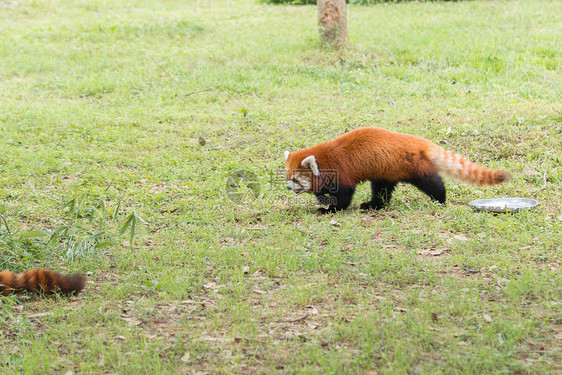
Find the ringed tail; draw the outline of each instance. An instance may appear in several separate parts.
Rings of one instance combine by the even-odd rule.
[[[463,157],[450,151],[444,149],[434,144],[427,154],[429,158],[437,169],[439,171],[451,178],[476,186],[494,185],[508,181],[511,177],[505,170],[491,170],[474,163]]]
[[[6,270],[0,272],[0,294],[6,296],[13,294],[17,294],[26,291],[30,292],[39,291],[47,294],[56,293],[68,294],[72,293],[77,294],[84,288],[85,279],[82,274],[62,275],[46,269],[31,269],[18,274]]]

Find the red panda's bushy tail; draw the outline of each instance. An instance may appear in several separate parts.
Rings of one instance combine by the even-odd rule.
[[[428,151],[428,156],[438,170],[444,174],[452,178],[472,185],[479,186],[500,184],[509,180],[511,175],[503,170],[491,170],[474,163],[463,157],[450,151],[444,149],[436,145]]]
[[[0,294],[4,296],[25,291],[33,292],[34,291],[41,291],[47,294],[54,293],[59,293],[68,294],[72,293],[77,294],[84,288],[85,279],[82,274],[66,275],[62,275],[49,270],[43,269],[36,270],[31,269],[18,274],[6,270],[0,272]]]

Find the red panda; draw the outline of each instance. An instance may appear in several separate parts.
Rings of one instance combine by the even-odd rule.
[[[66,294],[72,293],[77,294],[83,289],[85,280],[83,275],[79,274],[69,275],[62,275],[49,270],[43,269],[36,270],[31,269],[18,274],[6,270],[0,272],[0,295],[7,296],[14,293],[17,294],[23,291],[30,291],[28,292],[39,291],[48,294],[56,292]]]
[[[346,209],[350,204],[357,184],[367,180],[371,182],[372,196],[371,200],[360,205],[361,209],[381,209],[387,205],[397,182],[409,182],[438,203],[446,203],[446,189],[438,172],[458,180],[476,186],[498,184],[509,180],[510,175],[502,170],[490,170],[478,165],[423,138],[394,132],[374,127],[353,130],[334,139],[307,149],[291,152],[285,151],[287,188],[298,194],[306,192],[315,194],[322,206],[328,204],[328,208],[320,208],[320,214]]]

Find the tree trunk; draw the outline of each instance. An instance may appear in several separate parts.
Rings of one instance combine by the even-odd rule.
[[[346,0],[317,0],[319,26],[319,30],[322,41],[327,45],[337,48],[342,48],[348,46],[347,22]]]

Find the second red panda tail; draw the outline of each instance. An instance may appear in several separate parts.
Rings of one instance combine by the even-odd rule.
[[[85,279],[83,275],[79,274],[69,275],[62,275],[49,270],[43,269],[36,270],[31,269],[18,274],[6,270],[0,272],[0,294],[6,296],[15,293],[19,293],[23,291],[41,291],[48,294],[55,292],[66,294],[73,293],[78,294],[84,287]]]

